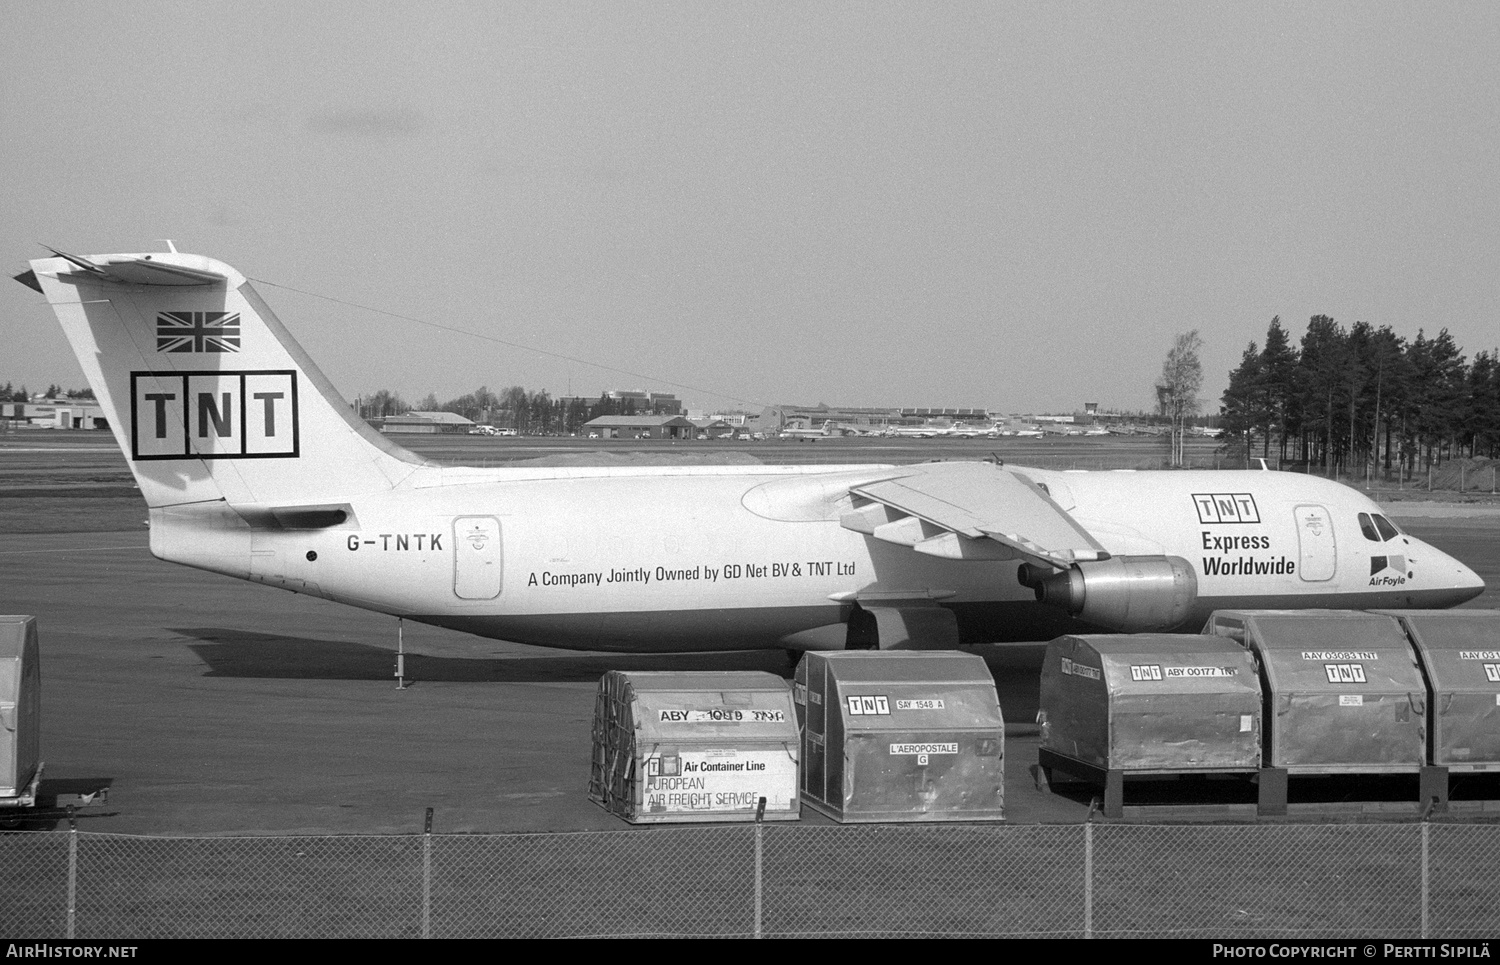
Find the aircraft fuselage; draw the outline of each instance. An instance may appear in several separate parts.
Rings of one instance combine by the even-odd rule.
[[[153,511],[152,548],[159,557],[353,605],[491,637],[569,648],[653,651],[835,646],[855,602],[939,605],[955,611],[964,643],[1034,640],[1089,627],[1037,599],[1017,578],[1018,560],[950,560],[927,556],[843,527],[852,481],[882,476],[885,466],[627,470],[509,470],[511,478],[483,478],[485,471],[431,469],[412,485],[350,501],[351,515],[339,526],[313,530],[253,530],[220,508],[221,527],[205,528],[202,507]],[[1364,536],[1358,514],[1379,514],[1379,508],[1355,490],[1309,477],[1267,472],[1086,473],[1018,470],[1036,482],[1115,555],[1175,555],[1189,560],[1198,575],[1198,597],[1183,627],[1195,631],[1213,609],[1263,607],[1409,607],[1454,605],[1477,594],[1477,581],[1463,565],[1409,535],[1374,541]]]

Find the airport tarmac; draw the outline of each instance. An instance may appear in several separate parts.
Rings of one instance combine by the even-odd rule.
[[[620,656],[547,650],[409,624],[405,633],[407,689],[395,688],[396,622],[391,618],[158,562],[149,555],[141,505],[117,489],[124,462],[110,447],[71,482],[100,489],[94,500],[27,489],[0,508],[0,611],[37,615],[42,644],[44,796],[109,788],[109,799],[78,811],[81,830],[138,834],[381,834],[419,831],[429,806],[438,832],[521,832],[627,828],[587,799],[594,694],[599,676],[608,669],[663,670],[747,669],[791,675],[785,653]],[[1397,523],[1474,567],[1490,588],[1469,607],[1500,607],[1500,509],[1487,504],[1440,510],[1431,504],[1390,504]],[[1082,821],[1088,800],[1035,790],[1026,767],[1035,761],[1036,738],[1012,735],[1007,744],[1007,819],[1014,823]],[[1041,647],[977,647],[995,670],[1008,720],[1021,721],[1033,712]],[[0,450],[0,477],[29,457],[11,438]],[[85,531],[62,532],[74,514],[90,524]],[[55,455],[38,454],[39,465],[68,464]],[[807,823],[825,820],[804,810]]]

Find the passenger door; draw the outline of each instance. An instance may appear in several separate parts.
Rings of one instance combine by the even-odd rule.
[[[1336,573],[1337,557],[1336,537],[1329,512],[1321,505],[1303,504],[1294,508],[1299,544],[1299,575],[1304,582],[1323,582],[1332,579]]]
[[[487,516],[455,517],[453,525],[454,591],[459,598],[469,600],[495,599],[501,592],[503,569],[500,524],[496,518]]]

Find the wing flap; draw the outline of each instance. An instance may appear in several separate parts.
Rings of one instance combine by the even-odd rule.
[[[966,560],[1014,560],[1020,555],[1013,546],[991,539],[978,539],[966,538],[951,532],[944,533],[915,543],[912,548],[917,552],[944,558]]]

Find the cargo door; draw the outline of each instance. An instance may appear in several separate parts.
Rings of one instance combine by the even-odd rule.
[[[495,518],[486,516],[455,517],[453,526],[454,566],[454,590],[457,597],[469,600],[495,599],[500,593],[503,571],[499,521]]]
[[[1304,582],[1322,582],[1332,579],[1336,571],[1336,539],[1331,518],[1326,508],[1319,505],[1304,504],[1296,507],[1294,511],[1299,542],[1299,575]]]

